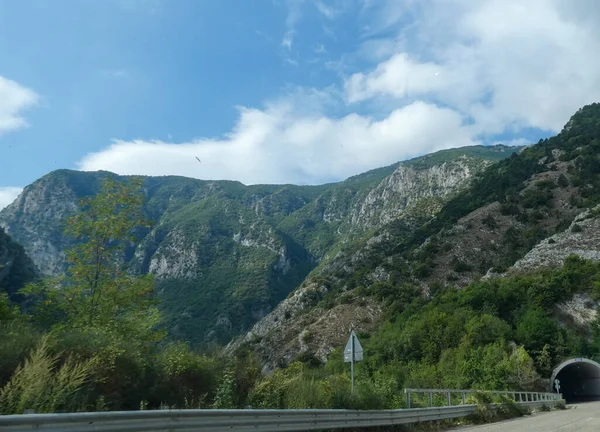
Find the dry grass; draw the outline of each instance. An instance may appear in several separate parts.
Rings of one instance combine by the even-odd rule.
[[[92,361],[78,362],[72,358],[68,358],[59,365],[60,357],[49,353],[47,339],[43,339],[25,361],[17,367],[11,378],[0,391],[0,414],[19,414],[27,410],[33,410],[39,413],[49,413],[61,411],[67,411],[71,412],[83,409],[86,398],[81,395],[81,391],[90,378],[92,371]]]

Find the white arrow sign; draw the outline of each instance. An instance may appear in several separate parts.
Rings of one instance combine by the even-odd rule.
[[[354,362],[363,360],[363,349],[353,330],[351,334],[345,348],[344,353],[344,362],[350,362],[354,361]],[[354,350],[354,357],[352,354]]]

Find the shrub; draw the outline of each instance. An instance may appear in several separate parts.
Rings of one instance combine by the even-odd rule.
[[[29,408],[39,413],[50,413],[62,411],[70,412],[84,410],[87,400],[84,390],[85,384],[89,381],[92,374],[93,361],[78,362],[69,356],[59,367],[59,357],[49,354],[47,340],[43,339],[24,362],[17,367],[10,380],[0,391],[0,414],[20,414]]]
[[[492,215],[493,214],[488,214],[482,221],[482,223],[491,229],[495,229],[498,225],[497,221],[496,220]]]
[[[570,181],[569,180],[565,175],[561,173],[558,178],[557,181],[557,183],[560,187],[565,188],[569,186],[570,185]]]
[[[473,266],[463,261],[456,257],[454,257],[452,261],[452,266],[453,270],[457,273],[468,272],[473,270]]]

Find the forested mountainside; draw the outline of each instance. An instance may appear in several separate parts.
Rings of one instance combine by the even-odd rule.
[[[268,370],[288,364],[299,357],[325,361],[333,350],[343,343],[351,326],[365,335],[372,333],[401,313],[416,297],[433,298],[449,289],[466,286],[482,277],[490,280],[527,270],[537,271],[547,266],[561,266],[570,254],[596,260],[599,254],[596,206],[600,201],[600,103],[580,108],[557,136],[543,140],[489,167],[474,178],[471,184],[446,203],[434,219],[415,229],[401,219],[394,220],[358,242],[345,245],[272,312],[256,324],[250,332],[230,346],[231,350],[248,346],[258,354]]]
[[[263,185],[248,186],[232,181],[207,181],[176,177],[146,177],[143,182],[145,215],[152,221],[152,228],[139,231],[140,242],[131,245],[126,256],[129,267],[139,273],[150,273],[156,276],[158,293],[166,327],[173,338],[189,341],[201,347],[228,342],[232,336],[246,331],[269,312],[294,289],[299,286],[313,269],[328,262],[342,247],[393,220],[403,220],[411,230],[436,213],[448,199],[466,187],[474,176],[493,163],[509,156],[521,149],[499,145],[488,147],[478,146],[447,150],[368,172],[338,183],[319,186]],[[113,174],[102,172],[95,173],[60,170],[47,175],[27,187],[15,202],[0,212],[0,226],[27,250],[42,275],[59,275],[65,270],[65,251],[74,241],[63,234],[65,220],[77,211],[80,199],[98,193],[102,179]]]
[[[22,246],[16,243],[0,227],[0,294],[6,293],[11,300],[15,302],[19,301],[19,297],[18,290],[36,277],[35,267],[32,261],[25,252]]]
[[[404,170],[413,170],[419,178],[439,178],[437,156],[420,160],[426,167],[398,165],[323,187],[260,186],[247,188],[232,182],[204,182],[180,178],[134,179],[131,188],[119,180],[105,183],[100,193],[96,182],[109,174],[57,172],[39,182],[62,176],[63,196],[72,196],[74,208],[79,196],[93,195],[78,212],[62,202],[61,218],[51,208],[52,187],[41,193],[35,183],[2,216],[4,225],[22,209],[37,208],[37,213],[21,212],[22,221],[53,220],[53,230],[42,231],[37,244],[69,246],[68,237],[60,235],[67,213],[76,215],[65,224],[81,241],[66,250],[70,265],[58,284],[54,278],[30,284],[24,290],[33,303],[25,315],[0,294],[0,413],[18,413],[31,406],[39,412],[175,408],[337,408],[376,409],[405,407],[403,387],[546,391],[553,366],[575,356],[600,360],[600,242],[600,104],[593,104],[578,111],[559,134],[484,168],[441,201],[429,191],[416,198],[396,199],[397,216],[388,221],[377,215],[372,225],[354,222],[352,217],[369,195],[376,196]],[[199,353],[190,348],[180,327],[172,324],[166,341],[155,299],[171,321],[176,318],[165,299],[169,281],[197,277],[197,269],[215,276],[221,268],[195,251],[263,251],[271,238],[310,256],[306,280],[223,352]],[[356,330],[364,348],[364,360],[355,365],[356,389],[351,395],[349,372],[341,351],[351,326]],[[300,222],[321,215],[314,225],[331,236],[324,244],[320,235],[299,237],[280,227],[291,218]],[[156,270],[163,256],[168,270],[188,261],[173,259],[190,238],[199,243],[189,249],[199,264],[179,267],[180,275],[167,277]],[[319,206],[347,201],[348,215],[336,222]],[[272,205],[280,191],[307,201],[298,206]],[[177,300],[191,309],[209,306],[194,304],[192,293],[205,287],[193,286]],[[465,172],[463,156],[442,164],[448,172]],[[14,231],[35,240],[34,225],[14,224]],[[141,241],[132,243],[131,228],[145,226],[141,212],[155,221],[151,227],[132,231]],[[262,270],[272,275],[282,256],[275,254]],[[174,195],[190,181],[192,185],[183,202]],[[153,296],[154,279],[149,275],[135,275],[141,271],[155,273],[159,299]],[[346,201],[332,199],[350,189],[356,194]],[[255,256],[246,255],[246,271],[254,271]],[[354,237],[339,227],[357,223]],[[95,278],[97,257],[103,264],[100,278]],[[42,199],[35,205],[27,195],[33,191]],[[261,205],[249,197],[263,190]],[[160,247],[173,248],[173,256],[159,253]],[[59,274],[64,265],[61,258],[53,262]],[[295,225],[302,234],[308,231],[304,222]],[[114,256],[125,254],[125,262],[115,262]],[[223,246],[230,235],[233,248]],[[4,238],[11,250],[21,250]],[[294,272],[291,259],[286,274]],[[382,201],[395,198],[387,192]],[[30,269],[26,256],[20,262]]]

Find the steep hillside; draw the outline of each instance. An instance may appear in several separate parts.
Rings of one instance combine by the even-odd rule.
[[[572,235],[573,230],[593,230],[591,218],[581,215],[589,222],[570,225],[578,215],[600,202],[600,104],[593,104],[578,111],[556,137],[544,140],[487,168],[472,181],[471,185],[449,201],[432,221],[414,230],[404,220],[396,219],[362,240],[338,251],[334,257],[320,266],[302,286],[247,334],[229,348],[234,349],[243,344],[248,344],[259,354],[268,369],[287,363],[298,356],[315,356],[323,362],[331,351],[344,342],[349,327],[366,332],[378,327],[381,320],[404,309],[417,294],[429,298],[449,287],[464,286],[484,275],[502,274],[543,240],[551,237],[532,253],[539,258],[526,257],[515,268],[535,261],[534,268],[564,261],[565,253],[559,255],[553,260],[540,258],[545,244],[569,245],[568,251],[590,258],[598,257],[590,244],[578,246],[571,244],[577,236],[582,240],[596,237],[590,233]]]
[[[19,298],[17,291],[27,283],[34,279],[36,275],[35,266],[22,247],[16,243],[0,228],[0,293],[7,293],[10,299],[17,302]]]
[[[153,222],[151,230],[141,232],[141,243],[131,246],[128,257],[130,266],[141,273],[150,272],[156,276],[165,323],[173,337],[190,341],[200,346],[226,342],[234,335],[244,332],[273,309],[318,266],[324,266],[354,241],[393,220],[403,220],[409,232],[434,215],[447,200],[466,187],[474,176],[495,161],[505,158],[519,149],[502,146],[484,147],[479,146],[444,151],[369,172],[339,183],[320,186],[268,185],[245,186],[237,182],[198,180],[178,177],[144,178],[145,212]],[[23,245],[43,274],[50,275],[61,273],[65,269],[64,251],[73,241],[62,234],[64,221],[77,210],[80,198],[97,193],[103,177],[113,174],[104,172],[90,173],[61,170],[47,175],[26,188],[15,202],[0,213],[0,225]]]

